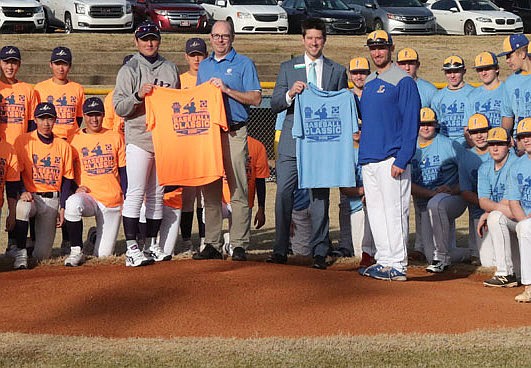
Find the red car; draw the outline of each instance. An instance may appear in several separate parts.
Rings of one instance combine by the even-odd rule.
[[[133,6],[134,10],[135,22],[140,22],[146,19],[152,20],[163,31],[184,31],[198,33],[204,33],[208,32],[209,28],[208,16],[203,7],[193,0],[137,0]]]

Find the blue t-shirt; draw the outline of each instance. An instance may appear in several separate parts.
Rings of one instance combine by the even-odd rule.
[[[495,164],[494,160],[489,160],[483,163],[482,164],[478,172],[478,198],[486,198],[498,203],[503,199],[508,186],[509,176],[512,165],[518,158],[510,149],[507,160],[501,169],[497,170],[493,169]]]
[[[353,150],[355,167],[354,168],[355,173],[356,177],[356,183],[355,187],[363,187],[362,172],[362,167],[359,163],[358,157],[359,153],[359,147],[355,145]],[[350,213],[359,212],[363,207],[362,201],[360,196],[354,196],[348,197],[350,208]]]
[[[468,103],[468,94],[475,88],[466,83],[463,87],[457,90],[451,90],[446,87],[436,93],[432,100],[432,108],[436,113],[440,128],[440,133],[464,145],[466,144],[464,136],[464,128],[467,124],[465,113],[465,109]]]
[[[487,117],[491,127],[500,127],[502,122],[501,113],[504,91],[504,86],[502,82],[495,90],[488,90],[483,86],[473,89],[468,96],[468,103],[465,118],[466,125],[468,124],[468,120],[474,113],[481,113]]]
[[[478,181],[478,171],[483,162],[489,161],[491,159],[489,153],[487,152],[481,155],[477,153],[476,148],[470,148],[462,151],[462,156],[459,160],[459,183],[461,191],[469,191],[477,193]],[[478,219],[484,212],[479,206],[475,205],[469,204],[469,211],[474,219]]]
[[[429,145],[422,147],[418,143],[415,154],[411,162],[411,168],[412,182],[422,187],[432,190],[443,185],[453,186],[459,182],[459,173],[458,160],[463,149],[460,144],[438,133]],[[424,209],[429,199],[419,197],[415,199],[418,206]]]
[[[421,107],[430,107],[432,102],[432,100],[435,95],[438,91],[437,87],[436,87],[431,83],[423,79],[419,78],[418,77],[416,81],[421,101]]]
[[[357,111],[354,96],[347,88],[339,91],[322,91],[310,83],[306,89],[295,97],[294,120],[292,134],[296,142],[296,151],[299,188],[314,188],[351,187],[355,185],[354,161],[353,156],[353,141],[352,134],[358,131],[357,120]]]
[[[531,116],[531,75],[526,75],[519,72],[509,76],[505,82],[504,94],[501,113],[503,117],[514,117],[515,125],[523,118]]]
[[[220,78],[227,87],[234,90],[246,92],[253,91],[260,91],[261,88],[256,68],[252,60],[246,56],[236,53],[233,48],[222,60],[217,61],[214,57],[214,52],[200,63],[197,78],[197,85],[206,82],[213,77]],[[227,116],[229,124],[244,122],[248,120],[250,107],[241,103],[225,94],[223,94],[224,102]]]
[[[522,208],[526,215],[531,214],[531,159],[526,153],[525,155],[516,160],[513,164],[510,171],[509,187],[504,197],[509,200],[519,201]]]

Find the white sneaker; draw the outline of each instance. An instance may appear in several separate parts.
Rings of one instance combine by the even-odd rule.
[[[74,267],[75,267],[79,266],[85,262],[85,257],[80,246],[75,246],[71,247],[70,254],[66,259],[64,263],[65,266]]]
[[[147,258],[151,258],[152,259],[156,262],[164,261],[168,261],[172,259],[172,256],[169,254],[164,253],[164,252],[160,247],[158,244],[155,244],[146,249],[144,249],[144,254]]]
[[[27,269],[27,263],[28,259],[27,254],[27,250],[25,249],[21,249],[15,248],[14,253],[13,251],[14,257],[14,262],[13,267],[15,270],[22,269]]]
[[[449,266],[442,261],[433,260],[431,265],[429,265],[426,269],[427,272],[434,273],[441,273],[445,271],[448,267]]]
[[[126,266],[129,267],[135,267],[148,265],[154,263],[154,260],[146,257],[142,251],[137,247],[139,246],[135,244],[127,249],[126,254]]]

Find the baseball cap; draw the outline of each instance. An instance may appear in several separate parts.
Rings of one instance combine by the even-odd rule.
[[[488,143],[494,143],[496,142],[507,143],[511,140],[507,132],[504,128],[500,127],[496,127],[489,130],[487,140]]]
[[[359,70],[363,70],[370,71],[370,65],[368,59],[364,57],[356,57],[352,59],[351,58],[349,65],[349,70],[352,71]]]
[[[156,24],[150,21],[145,21],[138,26],[135,31],[135,37],[138,39],[143,39],[148,36],[155,36],[158,40],[159,38],[160,41],[161,37],[160,31]]]
[[[41,102],[37,105],[35,109],[34,114],[35,117],[39,117],[48,116],[57,117],[55,106],[53,105],[54,104]]]
[[[200,38],[191,38],[186,41],[185,52],[189,55],[194,53],[198,53],[206,56],[207,54],[207,48],[206,44],[204,40]]]
[[[21,60],[21,56],[20,51],[17,47],[13,46],[4,46],[0,51],[0,60],[7,61],[5,60],[10,60],[12,59],[20,61]]]
[[[423,107],[420,111],[420,123],[430,123],[437,122],[436,114],[434,110],[428,107]]]
[[[84,103],[82,108],[83,112],[83,114],[88,114],[95,113],[104,114],[104,105],[101,99],[97,97],[93,97],[86,99]]]
[[[71,50],[66,47],[60,46],[55,48],[54,48],[51,55],[51,62],[53,63],[61,61],[71,64],[72,62],[72,57]]]
[[[408,61],[418,61],[419,57],[418,58],[418,54],[414,49],[410,48],[405,48],[401,50],[400,50],[397,55],[397,62]]]
[[[485,67],[498,66],[498,60],[495,54],[491,52],[482,52],[475,57],[475,64],[473,68],[481,68]]]
[[[523,118],[518,124],[516,133],[517,137],[521,135],[526,135],[531,134],[531,118]]]
[[[392,45],[393,43],[391,35],[389,34],[384,30],[377,30],[372,32],[368,35],[367,40],[366,46],[377,45]]]
[[[507,55],[513,52],[518,49],[528,45],[529,44],[529,40],[527,38],[524,34],[513,34],[509,36],[508,36],[504,39],[502,49],[502,53],[501,53],[497,55],[498,57]]]
[[[463,58],[457,55],[453,55],[446,58],[443,63],[443,67],[442,70],[453,70],[465,68],[465,64]]]
[[[469,118],[468,122],[468,126],[469,132],[470,132],[487,129],[491,127],[486,116],[482,114],[476,113]]]

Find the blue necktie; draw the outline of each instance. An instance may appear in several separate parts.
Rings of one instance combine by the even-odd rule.
[[[316,63],[317,62],[311,62],[308,74],[308,83],[311,83],[317,86],[316,64]]]

